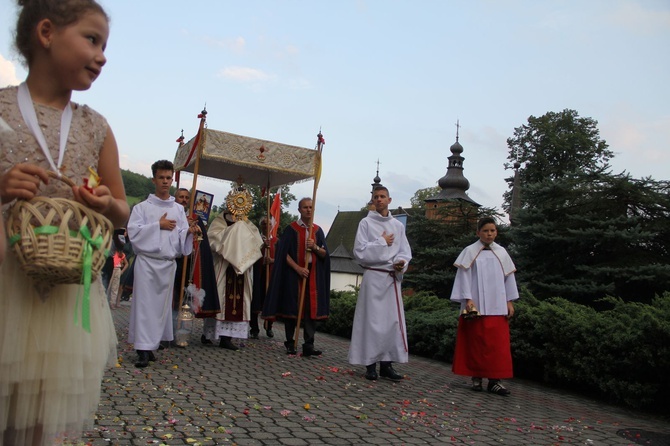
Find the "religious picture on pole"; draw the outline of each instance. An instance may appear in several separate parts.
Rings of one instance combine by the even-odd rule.
[[[213,201],[213,195],[205,192],[196,190],[196,194],[194,203],[193,212],[200,218],[204,225],[207,225],[211,209],[211,205]]]

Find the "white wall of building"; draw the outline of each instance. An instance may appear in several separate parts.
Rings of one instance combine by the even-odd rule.
[[[331,272],[331,290],[340,291],[353,291],[353,288],[350,286],[359,286],[363,275],[359,275],[346,273]]]

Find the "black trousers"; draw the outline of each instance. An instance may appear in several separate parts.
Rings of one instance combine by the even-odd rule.
[[[304,343],[307,345],[314,345],[314,338],[316,330],[316,321],[310,318],[311,311],[309,298],[310,292],[310,284],[308,280],[306,285],[302,321],[304,329],[303,332]],[[295,334],[297,322],[297,319],[289,318],[284,319],[285,329],[285,333],[287,341],[293,342]],[[309,266],[311,270],[311,264]]]
[[[252,333],[259,333],[260,331],[259,322],[258,320],[260,312],[254,312],[252,311],[250,322],[250,329]],[[268,321],[268,329],[272,328],[273,323],[272,321]]]
[[[314,345],[314,338],[316,330],[316,321],[312,319],[304,316],[302,320],[304,329],[303,332],[304,344],[309,345]],[[295,332],[297,323],[297,319],[284,319],[285,329],[285,333],[287,341],[291,343],[294,341]]]

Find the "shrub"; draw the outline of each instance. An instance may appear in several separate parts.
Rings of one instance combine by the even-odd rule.
[[[541,301],[537,299],[525,288],[520,288],[521,299],[515,303],[515,315],[510,324],[515,375],[586,393],[635,408],[670,413],[670,406],[664,403],[670,398],[668,387],[660,385],[670,373],[670,292],[655,298],[650,305],[608,297],[599,302],[600,310],[558,298]],[[458,310],[455,304],[426,291],[422,291],[410,296],[403,296],[410,353],[448,362],[452,361],[458,320]],[[358,290],[341,292],[331,292],[331,315],[321,329],[328,333],[350,338]]]
[[[624,302],[619,298],[607,297],[600,302],[609,308],[600,311],[559,298],[539,301],[526,292],[518,303],[516,315],[512,324],[512,347],[516,375],[598,395],[616,403],[624,403],[633,408],[663,409],[660,404],[670,396],[668,390],[661,386],[661,379],[670,372],[670,293],[655,298],[650,305],[633,302]]]
[[[439,298],[434,294],[423,291],[413,295],[404,297],[405,314],[407,329],[408,344],[411,353],[435,359],[451,362],[453,357],[458,316],[458,310],[454,303],[448,300]]]
[[[356,304],[358,294],[357,291],[331,291],[330,302],[330,317],[319,327],[320,331],[351,339],[352,327]]]

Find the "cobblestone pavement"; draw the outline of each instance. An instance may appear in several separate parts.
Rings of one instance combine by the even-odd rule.
[[[143,370],[134,368],[136,355],[130,344],[126,344],[129,306],[125,301],[121,308],[113,311],[119,342],[119,363],[105,374],[101,401],[94,427],[82,437],[88,445],[309,445],[313,444],[344,445],[406,444],[543,445],[573,444],[592,445],[670,445],[670,423],[666,420],[635,413],[519,379],[505,381],[512,394],[508,397],[470,391],[468,379],[452,374],[449,364],[413,356],[408,364],[397,364],[395,368],[406,378],[397,384],[384,379],[373,383],[363,378],[364,367],[353,367],[347,363],[349,340],[320,333],[316,335],[316,347],[325,351],[321,357],[287,356],[284,347],[283,325],[275,324],[275,338],[267,338],[262,330],[259,340],[245,340],[238,352],[200,344],[200,326],[196,326],[188,348],[170,348],[156,352],[156,361]]]

